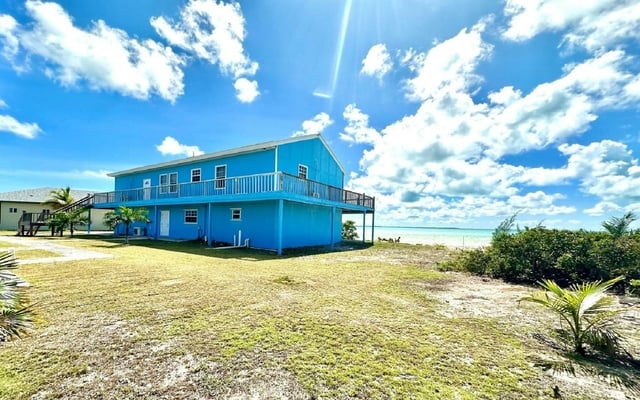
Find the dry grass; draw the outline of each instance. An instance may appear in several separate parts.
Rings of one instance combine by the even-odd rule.
[[[465,286],[468,276],[435,271],[432,267],[449,252],[441,247],[385,245],[345,252],[277,257],[266,253],[243,250],[210,251],[197,244],[136,241],[128,246],[112,241],[50,238],[58,243],[114,254],[112,259],[20,266],[20,274],[33,284],[30,295],[38,304],[40,322],[31,337],[0,346],[0,399],[143,398],[190,399],[226,398],[299,399],[324,398],[516,399],[549,398],[553,385],[560,385],[566,398],[584,398],[584,391],[545,374],[532,363],[545,347],[531,337],[531,321],[516,322],[512,308],[504,319],[500,313],[469,313],[449,304],[451,287]],[[484,304],[468,303],[470,307],[480,307]]]

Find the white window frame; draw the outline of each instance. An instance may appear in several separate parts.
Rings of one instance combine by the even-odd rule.
[[[298,164],[298,178],[303,179],[308,179],[308,166],[307,166],[303,164]]]
[[[242,221],[242,208],[231,208],[231,221]],[[237,218],[236,216],[237,214]]]
[[[214,168],[214,177],[215,181],[214,188],[217,189],[225,189],[226,187],[227,171],[227,167],[226,163],[221,165],[216,165]],[[220,168],[224,168],[224,176],[218,176],[218,169]]]
[[[201,172],[201,168],[191,169],[191,181],[192,183],[199,182],[202,180]]]
[[[10,207],[9,209],[9,213],[16,213],[19,211],[17,211],[18,209],[14,207]]]
[[[177,193],[178,179],[178,172],[170,172],[172,173],[160,174],[159,177],[159,193],[162,194],[173,193]],[[163,176],[166,182],[163,184]],[[175,178],[173,183],[172,178]]]
[[[196,209],[185,209],[184,212],[184,223],[187,224],[197,224],[198,222],[198,210]],[[187,218],[195,218],[195,221],[188,221]]]

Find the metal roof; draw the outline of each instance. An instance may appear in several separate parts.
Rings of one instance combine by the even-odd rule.
[[[320,139],[323,144],[327,149],[332,157],[336,162],[343,173],[346,173],[344,168],[336,156],[323,137],[319,134],[314,134],[287,138],[280,140],[265,142],[212,153],[176,160],[139,167],[107,174],[109,177],[115,177],[155,169],[182,165],[198,161],[204,161],[246,153],[256,152],[274,148],[285,144],[314,139]]]
[[[51,191],[58,190],[61,188],[49,187],[39,188],[27,189],[9,192],[0,193],[0,201],[14,202],[43,203],[51,197]],[[80,200],[88,194],[95,191],[77,190],[72,189],[70,192],[71,196],[76,200]]]

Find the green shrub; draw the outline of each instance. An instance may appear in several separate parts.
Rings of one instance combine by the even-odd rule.
[[[489,254],[482,249],[474,249],[472,250],[464,251],[460,256],[457,263],[459,269],[476,274],[481,275],[487,275],[487,268],[490,263],[490,258]]]
[[[613,289],[620,293],[628,290],[630,279],[640,279],[640,234],[634,233],[616,237],[606,232],[571,231],[537,227],[525,229],[516,233],[500,232],[494,235],[491,245],[484,249],[477,249],[463,252],[451,262],[452,268],[502,279],[509,282],[533,284],[543,280],[553,280],[561,286],[599,280],[606,281],[618,276],[625,276],[626,280],[616,283]]]

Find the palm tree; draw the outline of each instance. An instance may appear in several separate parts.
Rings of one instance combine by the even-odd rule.
[[[521,299],[542,305],[560,316],[562,321],[568,328],[563,328],[564,338],[568,339],[577,353],[583,356],[586,352],[585,344],[592,349],[612,356],[622,349],[619,342],[620,336],[611,326],[612,319],[619,314],[622,310],[614,308],[614,301],[612,297],[604,294],[610,287],[625,278],[621,276],[605,282],[598,281],[572,285],[567,289],[560,288],[554,281],[546,280],[539,284],[545,290]]]
[[[616,217],[613,217],[607,221],[603,222],[602,225],[606,231],[610,233],[614,238],[618,238],[629,232],[629,227],[631,223],[637,220],[637,216],[632,212],[630,211],[620,218]]]
[[[128,245],[129,228],[131,224],[138,221],[148,223],[150,221],[147,215],[147,210],[144,208],[139,208],[137,209],[124,206],[120,206],[117,210],[106,213],[104,217],[104,222],[114,230],[118,225],[123,224],[125,225],[125,241]]]
[[[0,342],[7,341],[29,331],[33,327],[32,314],[32,310],[30,306],[24,306],[25,298],[21,296],[21,292],[25,283],[12,272],[9,270],[17,268],[17,261],[13,252],[4,252],[0,254]]]
[[[62,236],[64,230],[68,227],[70,231],[70,236],[73,237],[74,233],[74,225],[83,225],[88,223],[89,219],[87,215],[83,215],[88,211],[84,208],[81,208],[76,210],[64,211],[54,213],[52,218],[49,221],[49,226],[53,227],[52,236],[54,231],[59,232],[59,235]]]
[[[55,210],[71,204],[75,201],[73,197],[70,192],[72,190],[67,186],[66,188],[62,188],[55,190],[50,190],[50,196],[43,204],[51,206]]]

